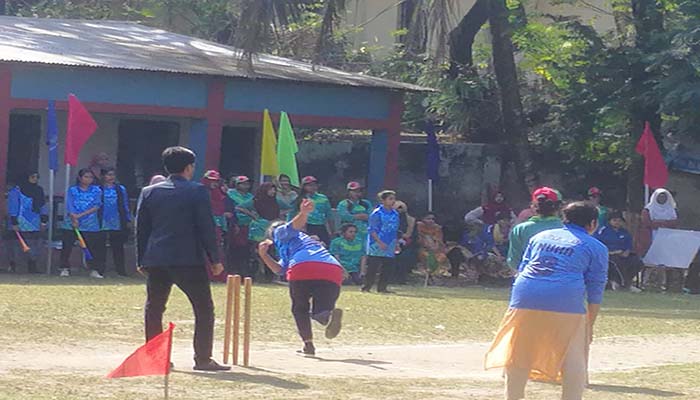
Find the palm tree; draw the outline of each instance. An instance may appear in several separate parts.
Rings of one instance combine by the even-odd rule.
[[[238,6],[240,10],[239,24],[235,33],[234,44],[242,50],[242,59],[247,65],[249,71],[253,72],[253,57],[264,49],[264,44],[274,42],[277,31],[300,21],[304,13],[308,11],[315,11],[320,13],[321,21],[314,51],[314,63],[322,62],[322,55],[332,41],[333,36],[346,6],[346,0],[238,0]]]

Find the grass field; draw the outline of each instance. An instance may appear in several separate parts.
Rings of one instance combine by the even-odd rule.
[[[136,345],[142,342],[142,323],[145,288],[141,279],[111,279],[98,282],[84,278],[65,279],[8,275],[0,275],[0,351],[46,346],[91,344]],[[508,291],[504,289],[464,288],[424,288],[402,287],[393,295],[361,294],[354,288],[345,289],[338,304],[347,310],[344,331],[334,344],[341,345],[449,343],[469,341],[489,341],[507,305]],[[174,399],[223,398],[244,394],[249,399],[461,399],[500,399],[500,381],[440,379],[440,371],[424,379],[374,379],[370,377],[324,378],[292,373],[281,375],[251,370],[238,373],[219,375],[199,375],[185,371],[175,373],[172,378]],[[700,338],[700,299],[696,296],[615,293],[607,295],[596,333],[597,337],[626,336],[685,335]],[[15,368],[0,374],[0,399],[158,399],[161,392],[153,378],[108,381],[95,374],[77,374],[58,368],[50,370]],[[698,399],[697,371],[700,365],[690,363],[592,375],[593,381],[601,383],[587,394],[587,399],[652,399],[661,398]],[[270,285],[254,287],[252,335],[255,343],[290,344],[293,350],[298,342],[290,312],[286,287]],[[191,311],[184,295],[175,290],[164,319],[178,324],[178,340],[190,340],[193,324]],[[214,285],[213,290],[217,308],[217,340],[221,334],[225,289],[223,285]],[[531,398],[539,399],[556,398],[557,387],[535,384],[530,386]],[[46,354],[57,358],[61,354]]]

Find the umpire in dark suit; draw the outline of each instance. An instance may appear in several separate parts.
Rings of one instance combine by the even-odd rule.
[[[168,148],[162,154],[163,167],[170,175],[166,181],[144,188],[139,199],[137,213],[137,258],[139,269],[147,278],[147,301],[145,309],[145,322],[146,340],[150,339],[162,332],[162,318],[173,284],[179,287],[187,296],[192,305],[195,316],[194,351],[195,370],[216,371],[231,369],[212,360],[214,321],[214,308],[206,266],[205,256],[212,266],[212,272],[218,276],[223,270],[218,251],[210,201],[208,191],[203,185],[191,181],[194,172],[195,154],[189,149],[177,146]]]

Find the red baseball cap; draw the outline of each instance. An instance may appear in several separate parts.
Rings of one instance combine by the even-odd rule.
[[[209,170],[205,172],[204,177],[205,178],[209,180],[218,181],[221,179],[220,173],[218,171],[214,170]]]
[[[591,196],[598,195],[599,197],[602,193],[602,190],[597,187],[591,187],[588,191],[588,195]]]
[[[361,183],[354,181],[347,183],[347,190],[359,190],[363,188],[363,186]]]
[[[532,195],[532,201],[536,201],[542,198],[555,202],[560,201],[559,195],[557,193],[554,189],[547,187],[542,187],[535,190]]]
[[[243,183],[250,182],[250,178],[246,176],[240,175],[242,176],[237,176],[235,179],[235,184],[239,184]]]
[[[313,183],[317,183],[318,181],[316,177],[312,176],[305,176],[307,177],[303,177],[301,182],[303,186],[304,185]]]

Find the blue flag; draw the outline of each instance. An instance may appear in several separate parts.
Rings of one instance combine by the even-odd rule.
[[[435,182],[439,181],[439,173],[440,159],[439,146],[436,135],[434,124],[430,121],[426,121],[425,126],[425,131],[427,135],[426,169],[427,177]]]
[[[48,104],[47,121],[47,136],[46,143],[48,147],[49,169],[53,171],[58,170],[58,157],[57,153],[58,131],[56,116],[55,104],[55,100],[49,100]]]

